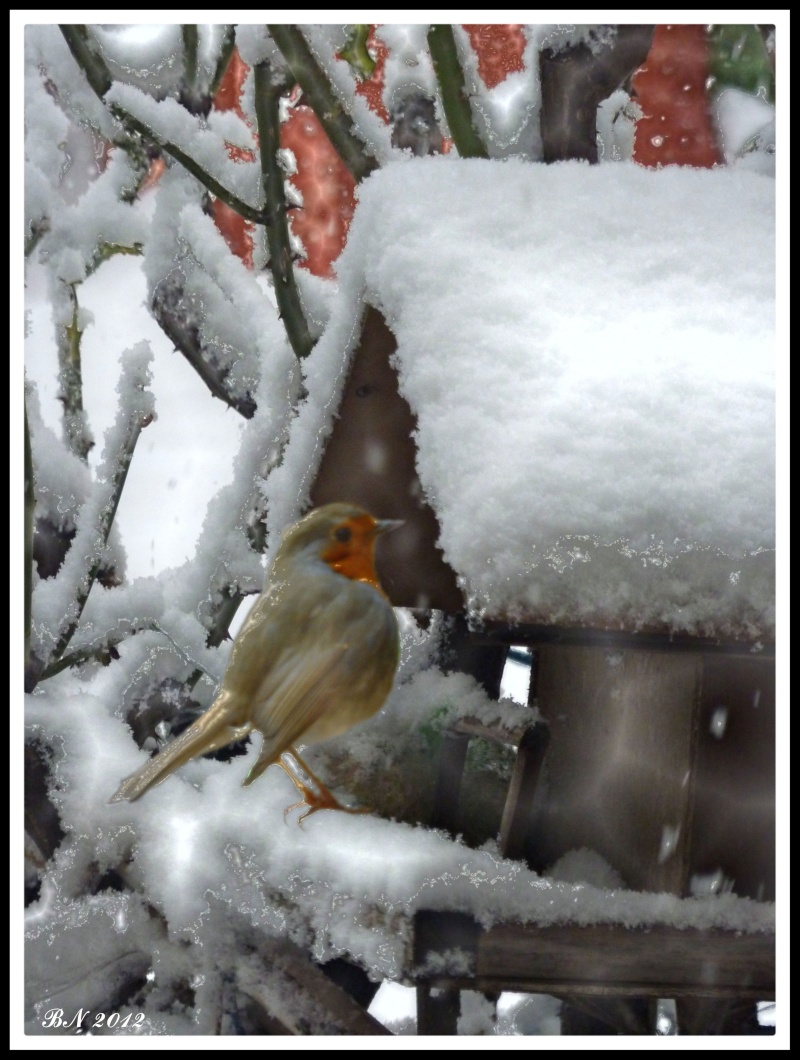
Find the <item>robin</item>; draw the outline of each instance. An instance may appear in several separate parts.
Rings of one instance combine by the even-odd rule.
[[[178,738],[122,784],[110,801],[135,800],[192,758],[223,747],[257,729],[262,735],[261,752],[243,784],[249,785],[275,762],[283,767],[300,791],[308,808],[299,821],[320,809],[345,809],[300,758],[295,745],[327,741],[377,713],[391,690],[399,659],[399,632],[394,612],[378,580],[374,565],[374,548],[378,536],[403,524],[393,520],[377,520],[360,507],[336,502],[312,511],[284,533],[265,587],[236,638],[219,692],[212,706]],[[306,785],[280,758],[291,755],[315,786]]]

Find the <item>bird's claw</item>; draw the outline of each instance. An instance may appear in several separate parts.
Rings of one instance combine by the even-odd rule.
[[[326,793],[330,798],[315,795],[312,791],[304,791],[304,799],[289,806],[284,810],[284,823],[287,824],[287,816],[293,810],[305,806],[306,810],[298,819],[298,825],[302,827],[304,820],[320,810],[337,810],[351,814],[367,814],[372,812],[369,807],[356,807],[352,808],[341,805],[326,789]]]

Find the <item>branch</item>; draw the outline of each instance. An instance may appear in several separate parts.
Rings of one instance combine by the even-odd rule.
[[[453,141],[460,157],[489,158],[488,152],[473,124],[471,108],[466,90],[463,71],[459,60],[452,27],[448,25],[431,25],[428,34],[428,44],[441,95],[443,107]]]
[[[181,28],[184,56],[184,73],[183,80],[190,93],[194,92],[196,86],[198,69],[198,25],[184,24]]]
[[[87,500],[78,516],[79,526],[70,554],[76,565],[83,564],[83,569],[76,569],[74,606],[58,641],[47,662],[49,668],[61,659],[77,628],[90,593],[102,564],[102,553],[106,546],[138,438],[142,429],[152,421],[152,412],[147,411],[147,403],[141,401],[129,413],[125,411],[126,394],[132,389],[143,391],[141,354],[128,361],[120,384],[121,406],[117,423],[110,433],[102,466],[112,466],[109,482],[96,485],[95,501]],[[116,453],[108,451],[114,437],[123,429],[121,420],[125,415],[129,417]],[[63,577],[66,571],[66,560],[61,576]],[[96,506],[96,518],[92,517]]]
[[[111,113],[127,130],[136,132],[145,139],[150,141],[175,159],[212,194],[245,219],[256,224],[267,225],[271,222],[266,211],[250,206],[221,184],[179,147],[170,141],[160,137],[142,121],[132,115],[119,104],[111,103],[109,107]]]
[[[230,392],[226,384],[227,371],[214,366],[205,356],[198,328],[181,310],[180,301],[182,293],[178,287],[166,279],[157,287],[152,300],[152,310],[156,321],[173,344],[195,370],[213,395],[226,403],[246,419],[252,419],[256,410],[256,403],[250,394],[238,398]]]
[[[222,185],[179,147],[170,141],[161,138],[143,122],[135,117],[119,104],[112,103],[107,105],[111,114],[128,133],[136,133],[170,155],[209,190],[214,195],[246,220],[263,225],[269,224],[269,218],[265,211],[252,207]],[[88,37],[84,26],[60,26],[61,30],[73,55],[96,94],[105,103],[105,96],[111,87],[111,76],[101,59],[92,52],[87,43]],[[129,151],[130,146],[123,142],[119,146]]]
[[[269,64],[260,62],[254,68],[255,88],[255,105],[262,178],[266,208],[272,219],[266,231],[270,256],[270,265],[279,312],[293,350],[298,359],[304,359],[311,351],[315,343],[309,332],[296,284],[292,262],[283,174],[278,163],[278,151],[280,144],[280,125],[279,108],[280,98],[287,85],[272,83]]]
[[[113,83],[111,75],[103,60],[93,49],[85,25],[67,25],[61,24],[59,27],[70,51],[85,75],[90,86],[101,101]]]
[[[328,77],[317,62],[298,26],[269,24],[267,28],[303,92],[305,100],[312,107],[326,134],[357,183],[380,165],[354,133],[355,125],[331,87]]]

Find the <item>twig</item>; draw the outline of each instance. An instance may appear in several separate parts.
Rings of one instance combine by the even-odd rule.
[[[471,108],[466,90],[463,71],[459,60],[453,31],[451,25],[431,25],[427,40],[440,91],[443,107],[453,141],[460,157],[489,158],[488,152],[473,124]]]
[[[357,183],[380,165],[354,133],[355,125],[331,87],[327,76],[316,60],[298,26],[268,24],[267,28],[303,92],[305,101],[312,107],[326,134]]]
[[[310,353],[314,345],[303,311],[295,279],[290,245],[283,172],[278,165],[278,154],[280,129],[279,102],[286,85],[272,83],[269,66],[266,62],[255,65],[255,104],[262,178],[266,207],[273,221],[266,229],[270,258],[270,263],[278,309],[294,353],[301,360]]]

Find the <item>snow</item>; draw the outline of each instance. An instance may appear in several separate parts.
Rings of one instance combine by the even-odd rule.
[[[291,521],[305,504],[341,392],[362,306],[371,303],[384,314],[399,343],[396,357],[401,391],[417,417],[418,474],[442,525],[440,546],[461,580],[472,613],[557,624],[586,624],[754,639],[774,634],[774,184],[760,175],[725,169],[702,171],[671,167],[655,173],[629,163],[595,167],[573,162],[548,166],[439,157],[386,166],[363,183],[347,246],[336,266],[341,294],[326,330],[305,366],[309,397],[295,424],[285,458],[265,486],[271,513],[280,525]]]

